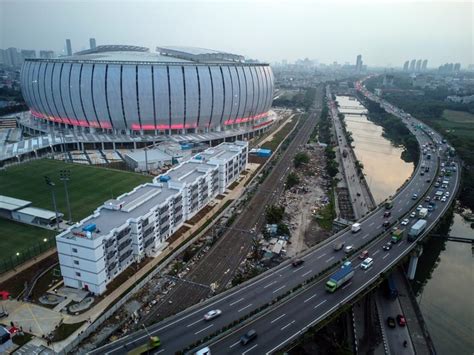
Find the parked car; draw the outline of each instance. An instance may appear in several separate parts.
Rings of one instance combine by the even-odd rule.
[[[406,321],[405,317],[401,314],[398,314],[396,318],[397,322],[399,326],[404,327],[406,325]]]
[[[304,262],[304,260],[302,259],[295,259],[292,263],[293,267],[297,267],[303,264]]]
[[[252,329],[253,330],[250,330],[245,334],[241,337],[240,341],[242,345],[247,345],[248,343],[256,338],[257,338],[257,334],[256,330]]]
[[[387,319],[387,323],[388,327],[393,328],[397,327],[396,326],[395,319],[392,317],[388,317]]]
[[[401,225],[408,225],[409,221],[409,220],[410,219],[406,218],[402,220]]]
[[[410,218],[415,218],[416,216],[416,212],[412,211],[414,212],[412,212],[411,211]]]
[[[211,310],[204,315],[204,320],[208,321],[213,319],[221,315],[222,313],[222,311],[218,309],[214,310]]]

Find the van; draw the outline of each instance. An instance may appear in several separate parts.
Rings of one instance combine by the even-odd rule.
[[[366,258],[360,265],[361,269],[366,270],[372,266],[373,264],[373,259],[371,258]]]
[[[203,348],[194,353],[196,355],[211,355],[211,352],[209,347],[204,347],[206,348]]]
[[[257,334],[256,330],[252,329],[253,330],[250,330],[245,334],[241,337],[240,341],[242,345],[247,345],[248,343],[256,338],[257,338]]]

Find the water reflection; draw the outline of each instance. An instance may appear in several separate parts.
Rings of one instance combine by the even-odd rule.
[[[357,101],[345,96],[337,96],[340,112],[345,114],[345,119],[348,131],[352,132],[354,151],[358,160],[362,162],[364,166],[363,170],[368,184],[376,202],[379,203],[395,193],[396,191],[412,173],[414,168],[414,164],[405,162],[401,158],[403,149],[392,145],[389,140],[383,137],[383,128],[368,120],[365,115],[359,115],[349,114],[358,112],[365,113],[365,108]]]

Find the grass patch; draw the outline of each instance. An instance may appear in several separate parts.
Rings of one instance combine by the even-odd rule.
[[[86,321],[70,324],[63,323],[57,328],[54,330],[52,341],[55,342],[61,341],[66,339],[84,324]]]
[[[442,117],[449,121],[453,123],[462,123],[470,125],[474,125],[474,114],[468,112],[451,110],[447,109],[443,111]]]
[[[299,120],[294,117],[291,122],[287,122],[278,132],[276,132],[271,140],[264,143],[261,148],[273,150],[271,151],[274,152],[278,146],[285,138],[293,128],[298,122]]]
[[[57,160],[42,159],[6,168],[0,172],[0,178],[1,194],[16,198],[32,201],[33,206],[53,210],[51,192],[44,180],[45,175],[49,176],[56,185],[55,190],[58,210],[67,216],[67,210],[63,183],[59,179],[60,170],[69,169],[71,177],[68,186],[73,221],[77,221],[89,215],[107,199],[115,198],[122,194],[131,190],[139,184],[152,181],[151,177],[129,172],[120,171],[76,164],[68,164]],[[46,237],[52,237],[58,233],[40,228],[20,224],[6,220],[0,220],[0,260],[10,257],[14,253],[34,247]]]
[[[331,231],[333,226],[333,220],[336,218],[334,200],[334,188],[331,188],[330,192],[329,193],[329,203],[320,210],[318,214],[320,218],[317,219],[318,224],[325,230],[327,231]]]

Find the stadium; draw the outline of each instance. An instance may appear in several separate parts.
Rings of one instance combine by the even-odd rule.
[[[49,123],[55,127],[72,128],[77,131],[122,135],[172,135],[195,134],[235,130],[253,131],[270,123],[269,112],[273,97],[274,80],[270,65],[262,63],[246,63],[243,56],[199,48],[158,47],[154,53],[145,47],[105,45],[56,59],[26,59],[21,72],[21,80],[23,96],[35,120]]]

